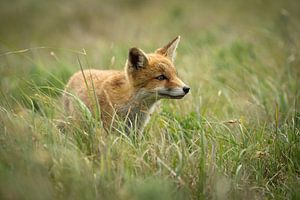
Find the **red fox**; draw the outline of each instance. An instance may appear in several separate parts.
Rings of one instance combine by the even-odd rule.
[[[117,120],[124,122],[126,127],[126,132],[131,131],[135,131],[142,132],[149,119],[150,115],[154,110],[156,104],[159,100],[164,98],[173,99],[181,99],[189,92],[190,88],[183,81],[178,78],[176,70],[173,64],[177,47],[181,37],[179,35],[165,46],[156,50],[155,53],[146,54],[143,50],[134,47],[129,50],[128,58],[126,62],[124,71],[108,70],[97,70],[93,69],[80,71],[76,73],[71,77],[66,86],[63,98],[64,105],[68,114],[72,116],[76,115],[76,110],[75,101],[70,97],[72,96],[80,99],[91,112],[97,108],[99,108],[101,115],[101,119],[103,126],[106,130],[118,129],[118,125]]]

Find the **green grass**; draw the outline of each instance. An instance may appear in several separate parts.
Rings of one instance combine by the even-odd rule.
[[[56,1],[48,2],[25,0],[18,2],[0,1],[0,21],[2,25],[0,31],[0,199],[300,199],[300,193],[300,61],[299,56],[300,38],[300,4],[296,1],[255,1],[246,3],[241,1],[230,1],[225,4],[217,1],[207,2],[190,1],[185,3],[178,1],[109,1],[84,3],[80,1],[64,2]],[[164,100],[154,114],[143,135],[107,133],[102,129],[101,124],[83,108],[81,121],[72,122],[64,114],[60,98],[61,92],[69,77],[80,68],[79,59],[83,68],[123,69],[129,47],[137,46],[150,53],[177,35],[183,36],[177,52],[176,64],[180,77],[191,86],[191,93],[183,100]],[[62,122],[67,123],[63,131],[56,127]]]

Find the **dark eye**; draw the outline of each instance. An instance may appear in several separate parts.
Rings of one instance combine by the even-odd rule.
[[[158,76],[157,75],[156,79],[161,80],[166,80],[167,79],[166,76],[162,75]]]

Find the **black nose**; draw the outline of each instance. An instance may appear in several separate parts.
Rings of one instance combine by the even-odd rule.
[[[186,94],[189,92],[190,88],[190,87],[185,86],[184,85],[183,90],[185,93]]]

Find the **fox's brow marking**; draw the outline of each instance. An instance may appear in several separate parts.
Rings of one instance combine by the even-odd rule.
[[[159,65],[157,66],[162,67],[170,67],[166,64],[161,62],[157,64]]]
[[[160,69],[160,73],[164,74],[165,73],[167,68],[168,68],[168,65],[164,63],[156,63],[158,64],[154,65]]]
[[[165,70],[170,68],[170,66],[168,64],[160,62],[161,63],[159,63],[155,66],[159,67],[162,71],[166,71]]]

